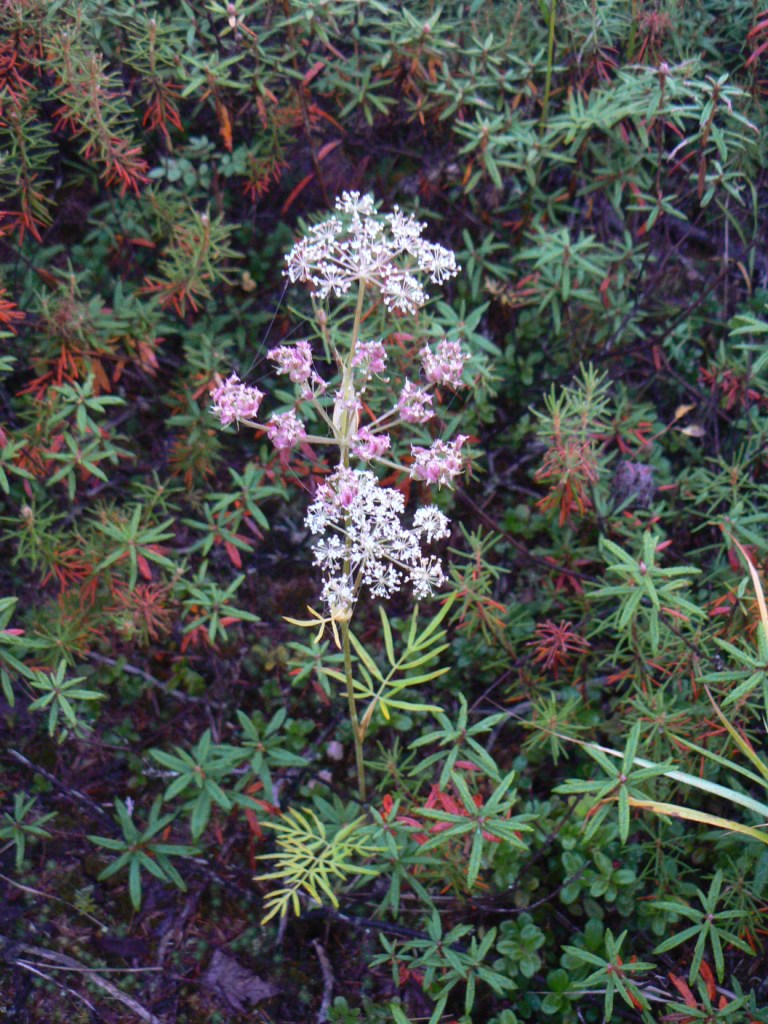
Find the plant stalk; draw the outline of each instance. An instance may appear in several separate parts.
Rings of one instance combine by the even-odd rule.
[[[358,717],[353,685],[349,617],[345,617],[340,622],[344,660],[344,669],[349,715],[354,741],[358,791],[361,802],[366,801],[365,772],[363,754],[363,732]],[[349,351],[343,370],[341,390],[341,403],[350,400],[354,396],[353,375],[353,360],[361,326],[365,288],[365,283],[360,280]],[[353,413],[350,408],[339,407],[337,402],[337,409],[334,414],[334,425],[340,449],[340,463],[345,469],[349,467],[349,455],[352,438],[357,428],[357,423],[352,421]],[[351,543],[348,535],[346,541],[347,556],[344,562],[344,577],[349,578],[351,568],[349,554]],[[347,516],[347,530],[351,526]]]
[[[357,712],[352,675],[352,667],[351,648],[349,636],[349,620],[341,621],[342,644],[344,659],[344,670],[350,720],[352,727],[354,741],[358,791],[361,802],[365,803],[366,797],[365,772],[363,754],[363,736]]]
[[[556,15],[557,0],[550,0],[549,6],[547,63],[544,96],[542,106],[541,127],[543,128],[547,124],[553,71]]]

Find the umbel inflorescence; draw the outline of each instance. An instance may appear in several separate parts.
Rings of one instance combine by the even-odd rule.
[[[367,585],[374,597],[388,597],[399,590],[404,580],[408,579],[417,598],[428,596],[444,581],[442,566],[436,556],[424,557],[421,548],[422,539],[430,542],[448,536],[448,519],[433,506],[421,507],[414,515],[412,528],[403,528],[401,517],[404,512],[404,498],[399,490],[380,486],[372,472],[340,468],[318,490],[316,498],[308,510],[305,522],[313,533],[323,535],[314,545],[314,561],[325,573],[323,596],[330,608],[343,613],[352,609],[360,583]]]
[[[459,271],[453,253],[442,246],[430,243],[421,237],[425,225],[404,214],[396,207],[392,214],[377,216],[373,196],[361,196],[356,192],[344,192],[336,204],[337,215],[309,229],[307,235],[296,244],[286,258],[286,274],[291,282],[308,282],[319,299],[344,296],[356,282],[378,289],[387,308],[393,312],[414,313],[429,299],[419,278],[425,275],[434,283],[441,283]]]
[[[348,619],[363,586],[375,597],[389,597],[407,584],[418,600],[433,593],[445,580],[439,558],[424,554],[421,547],[448,536],[448,520],[434,505],[419,508],[406,526],[405,500],[399,489],[381,486],[374,472],[376,465],[404,472],[428,485],[449,486],[464,470],[465,435],[410,446],[410,456],[398,463],[392,454],[394,434],[433,420],[436,388],[461,388],[468,355],[459,341],[444,339],[433,346],[423,343],[413,380],[406,377],[395,386],[396,400],[377,415],[370,410],[369,384],[376,378],[389,381],[386,341],[361,337],[365,301],[381,301],[391,316],[413,316],[428,300],[425,281],[439,284],[459,272],[453,252],[421,237],[425,226],[396,208],[392,214],[378,215],[372,196],[344,192],[337,202],[334,214],[309,229],[286,256],[286,277],[309,286],[315,303],[354,302],[354,317],[348,337],[330,345],[338,373],[326,380],[319,371],[310,341],[272,348],[267,354],[278,375],[286,376],[298,389],[294,407],[261,421],[257,418],[264,396],[260,389],[243,384],[235,373],[213,390],[213,411],[223,425],[243,423],[263,430],[282,455],[311,444],[337,449],[336,468],[318,487],[304,521],[314,536],[314,563],[323,571],[323,598],[333,619]],[[327,430],[322,435],[308,430],[307,405]]]

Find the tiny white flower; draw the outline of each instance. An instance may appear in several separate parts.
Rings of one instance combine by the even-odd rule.
[[[414,588],[414,595],[418,600],[432,595],[446,580],[440,562],[433,556],[429,558],[421,558],[418,564],[412,567],[410,575]]]
[[[414,525],[424,536],[429,543],[449,536],[449,519],[434,506],[426,506],[417,510],[414,517]]]

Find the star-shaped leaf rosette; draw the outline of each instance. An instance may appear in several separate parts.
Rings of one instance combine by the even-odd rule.
[[[428,302],[427,283],[441,284],[459,272],[453,252],[422,237],[425,225],[396,207],[391,214],[377,214],[373,196],[346,191],[337,201],[333,215],[311,227],[287,255],[285,274],[289,281],[309,286],[319,327],[318,352],[305,340],[271,349],[267,354],[278,375],[287,376],[298,392],[294,408],[259,419],[264,393],[232,376],[213,390],[213,411],[223,425],[242,423],[263,430],[282,455],[304,444],[337,449],[337,466],[317,489],[304,521],[314,537],[314,561],[323,573],[322,594],[330,622],[347,623],[364,587],[374,598],[388,597],[407,586],[418,600],[433,594],[445,580],[440,559],[422,548],[447,536],[449,521],[434,505],[423,506],[407,518],[404,496],[397,488],[381,486],[373,469],[400,470],[429,485],[448,486],[465,470],[462,452],[467,436],[412,445],[403,465],[393,456],[393,437],[433,420],[436,388],[459,389],[469,356],[459,341],[443,339],[433,346],[424,343],[411,378],[388,378],[388,351],[384,341],[362,336],[363,324],[368,320],[366,304],[382,308],[387,317],[413,316]],[[331,331],[333,303],[350,313],[339,321],[352,324],[346,332]],[[387,396],[388,405],[381,410],[371,409],[371,392]],[[337,374],[329,381],[317,369],[336,363]],[[387,388],[372,389],[372,383],[384,381]],[[315,433],[319,423],[326,432]]]

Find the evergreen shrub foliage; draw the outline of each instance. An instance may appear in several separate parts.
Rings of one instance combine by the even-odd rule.
[[[767,162],[768,12],[748,0],[409,0],[181,0],[8,0],[0,5],[0,722],[0,1012],[19,1020],[217,1021],[470,1022],[768,1022],[765,943],[768,876],[765,722],[768,715],[768,353]],[[464,435],[463,473],[442,489],[398,467],[416,457],[405,445],[376,476],[415,509],[434,504],[452,523],[437,547],[447,579],[431,600],[359,598],[353,623],[323,606],[304,513],[334,466],[324,448],[275,448],[264,428],[217,423],[211,396],[234,373],[280,414],[295,409],[294,384],[274,374],[267,351],[306,340],[328,370],[353,320],[390,358],[365,395],[371,407],[388,399],[425,347],[460,341],[468,355],[461,391],[437,385],[434,420],[413,425],[419,447]],[[375,195],[379,212],[413,214],[462,266],[419,311],[332,305],[284,277],[285,255],[345,192]]]

